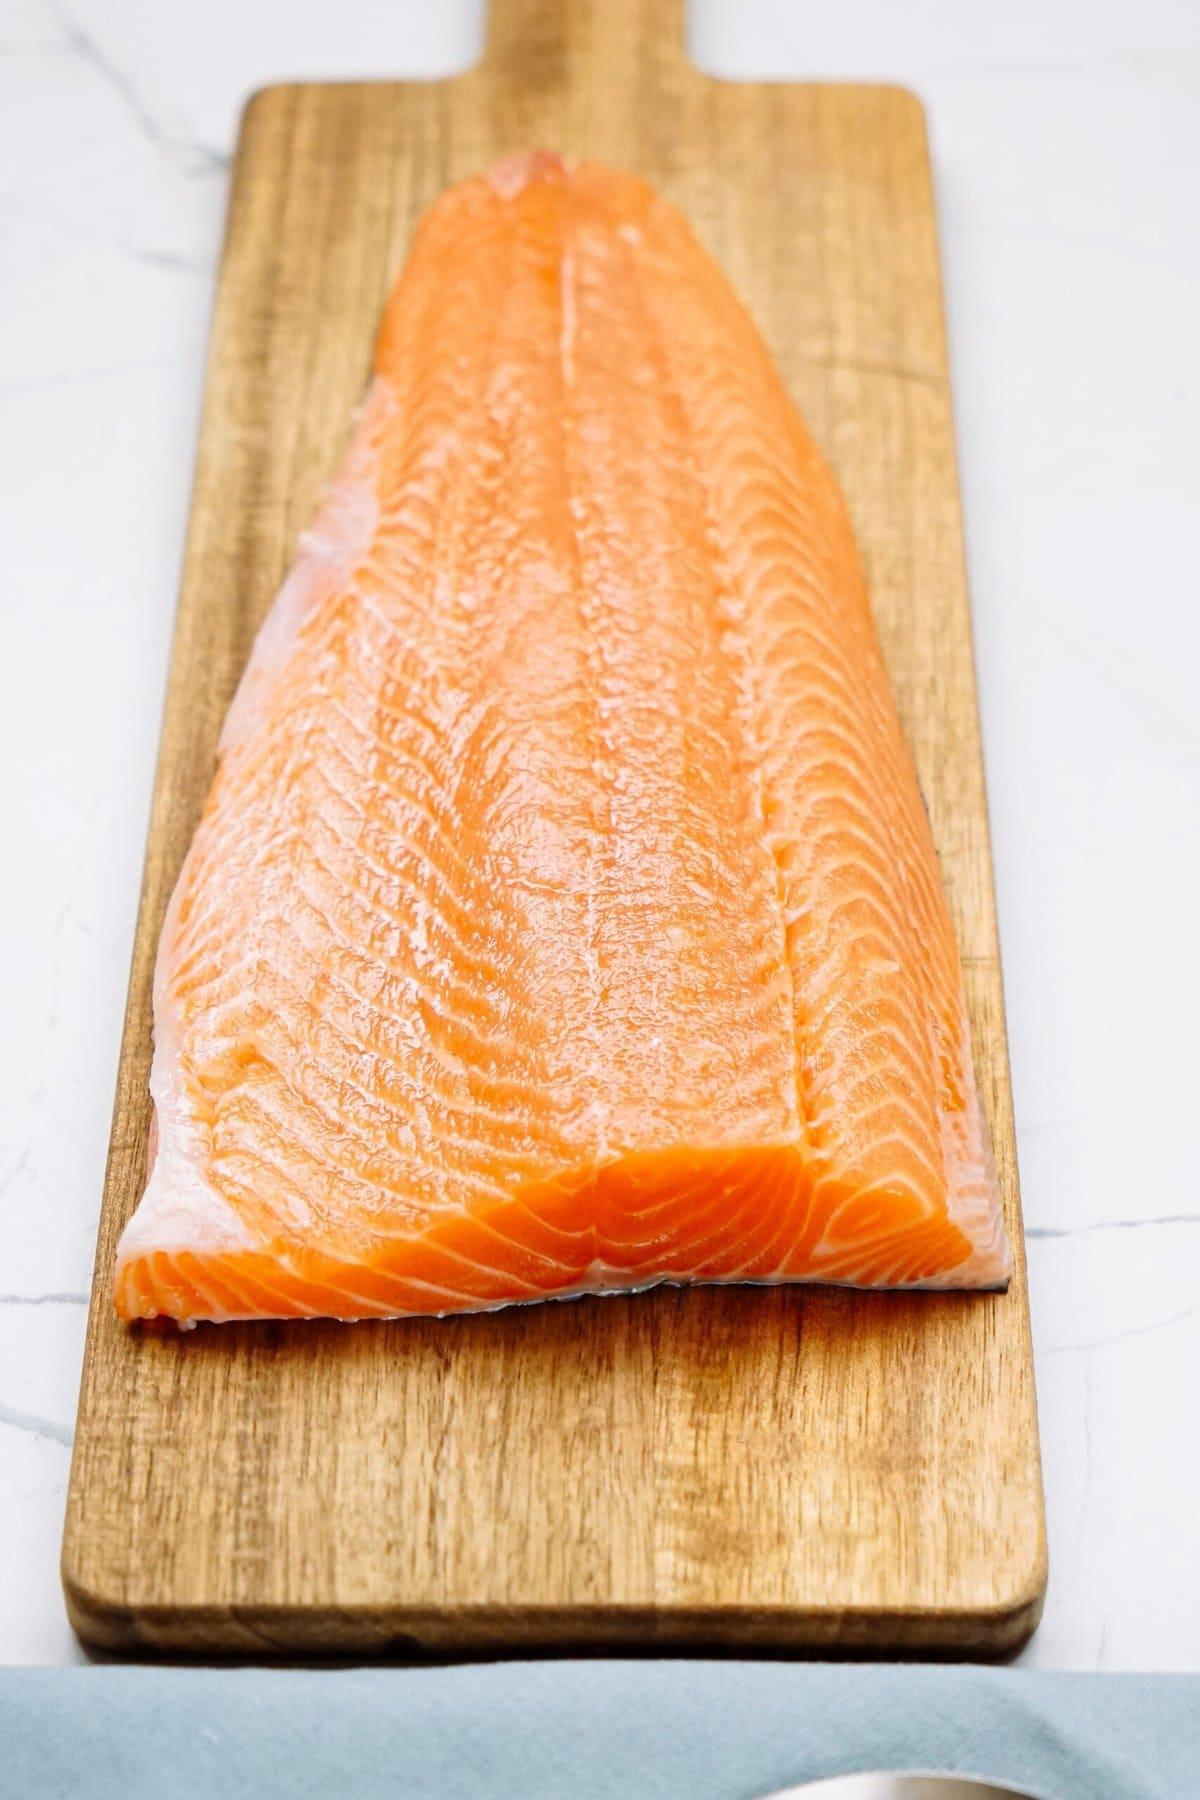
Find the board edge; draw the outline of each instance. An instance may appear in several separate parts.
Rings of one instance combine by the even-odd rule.
[[[138,1604],[104,1594],[83,1579],[64,1551],[63,1582],[69,1621],[83,1644],[100,1653],[307,1657],[355,1655],[378,1659],[401,1656],[419,1662],[450,1657],[613,1654],[803,1657],[812,1655],[955,1656],[970,1660],[1007,1660],[1025,1647],[1041,1619],[1046,1589],[1046,1557],[1040,1546],[1033,1570],[1008,1598],[985,1608],[835,1608],[749,1605],[656,1607],[637,1603],[588,1607],[490,1603],[445,1609],[397,1604],[351,1606]]]

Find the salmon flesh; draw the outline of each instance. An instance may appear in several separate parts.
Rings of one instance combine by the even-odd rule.
[[[633,177],[535,152],[452,189],[428,213],[386,314],[353,443],[258,638],[222,735],[216,776],[163,926],[154,984],[153,1166],[117,1254],[115,1305],[126,1320],[440,1314],[667,1282],[832,1282],[874,1287],[1003,1287],[1011,1264],[971,1060],[958,952],[924,808],[882,659],[843,499],[741,305],[680,214]]]

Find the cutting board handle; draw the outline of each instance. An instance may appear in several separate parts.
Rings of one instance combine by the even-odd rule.
[[[685,0],[489,0],[484,63],[491,74],[505,73],[513,86],[527,88],[536,81],[598,86],[597,77],[602,70],[610,78],[652,70],[659,74],[690,67],[685,49]]]

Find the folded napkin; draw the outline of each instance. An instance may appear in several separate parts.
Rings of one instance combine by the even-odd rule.
[[[1080,1675],[953,1667],[605,1660],[355,1670],[111,1667],[0,1672],[0,1796],[34,1800],[61,1795],[76,1800],[264,1800],[347,1796],[367,1800],[750,1800],[780,1787],[842,1771],[901,1767],[974,1772],[1026,1786],[1047,1800],[1191,1800],[1200,1794],[1200,1677]]]

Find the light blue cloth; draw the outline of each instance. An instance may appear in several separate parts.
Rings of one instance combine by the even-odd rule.
[[[397,1800],[750,1800],[775,1788],[836,1772],[889,1766],[970,1771],[1028,1786],[1048,1800],[1197,1800],[1200,1795],[1200,1678],[1055,1674],[954,1667],[611,1660],[349,1670],[111,1667],[0,1672],[0,1796],[7,1800],[267,1800]]]

